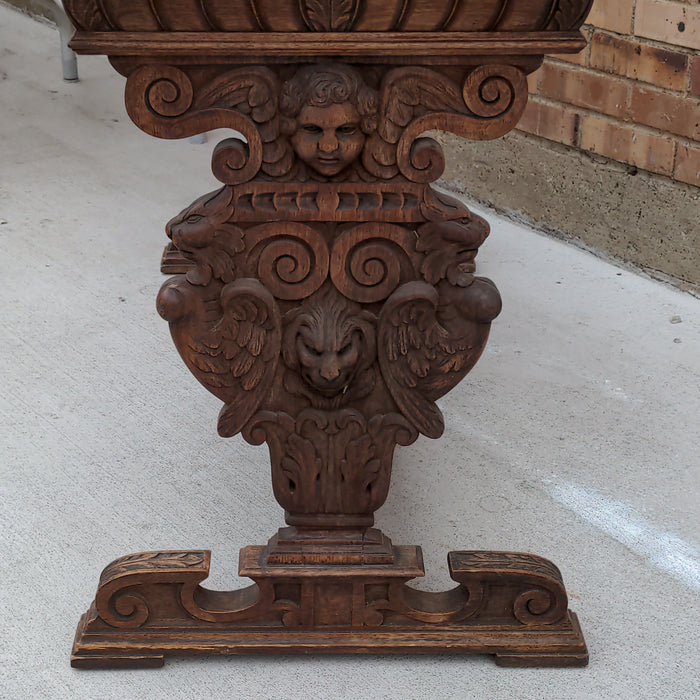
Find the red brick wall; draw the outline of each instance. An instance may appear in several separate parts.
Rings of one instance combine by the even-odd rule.
[[[589,19],[583,30],[589,41],[587,48],[577,56],[556,56],[546,59],[542,68],[530,77],[530,102],[518,129],[700,187],[700,0],[595,0]]]

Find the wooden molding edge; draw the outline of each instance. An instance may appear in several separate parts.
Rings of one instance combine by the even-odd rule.
[[[434,33],[380,32],[368,33],[231,33],[189,32],[87,32],[77,31],[69,45],[75,52],[86,54],[106,54],[111,56],[174,55],[184,56],[191,52],[200,56],[235,58],[238,63],[243,58],[254,58],[267,61],[316,59],[341,55],[344,60],[381,58],[389,62],[399,62],[407,57],[434,58],[462,57],[476,55],[541,55],[551,53],[577,53],[585,47],[586,41],[581,32],[474,33],[450,32]]]

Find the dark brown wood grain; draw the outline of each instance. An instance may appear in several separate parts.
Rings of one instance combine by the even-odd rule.
[[[421,554],[418,547],[393,547],[394,563],[298,564],[271,564],[266,547],[245,547],[241,552],[239,573],[256,581],[251,587],[231,592],[210,591],[199,585],[209,572],[209,551],[149,552],[120,558],[103,572],[95,603],[80,621],[71,660],[74,667],[85,668],[161,666],[167,655],[278,653],[491,653],[502,666],[578,666],[587,664],[588,654],[576,616],[567,610],[567,599],[558,569],[545,559],[531,555],[502,552],[451,552],[448,563],[456,588],[439,594],[411,589],[405,582],[424,573]]]
[[[158,294],[158,312],[168,321],[175,346],[194,377],[223,403],[218,419],[218,434],[269,446],[273,491],[288,523],[265,545],[242,549],[239,573],[255,582],[240,591],[214,592],[200,586],[208,574],[209,552],[150,552],[120,558],[103,572],[94,604],[79,625],[71,663],[82,667],[159,665],[167,654],[304,652],[473,652],[494,654],[502,665],[581,665],[588,656],[557,567],[533,555],[492,552],[452,552],[448,562],[457,587],[442,593],[419,592],[406,584],[424,571],[419,547],[396,547],[374,524],[374,513],[387,499],[395,447],[442,435],[445,420],[435,402],[463,380],[481,355],[502,303],[494,282],[476,275],[475,257],[489,232],[488,224],[458,201],[432,189],[446,165],[441,147],[424,133],[438,128],[481,141],[500,137],[517,125],[527,102],[527,74],[536,69],[546,52],[578,51],[584,42],[577,30],[590,7],[589,0],[460,1],[346,0],[210,0],[178,4],[145,0],[66,0],[65,6],[79,29],[72,47],[86,53],[105,53],[126,79],[126,107],[133,122],[152,136],[174,139],[224,127],[239,132],[215,146],[211,169],[223,186],[197,199],[168,223],[162,271],[173,274]]]

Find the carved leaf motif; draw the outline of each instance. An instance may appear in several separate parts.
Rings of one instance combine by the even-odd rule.
[[[344,472],[351,466],[359,472],[358,476],[362,481],[361,485],[363,489],[367,489],[378,476],[381,464],[379,459],[375,459],[376,446],[369,434],[365,434],[356,440],[352,441],[347,445],[346,452],[346,458],[344,461]]]
[[[301,484],[303,464],[313,464],[315,460],[315,451],[313,445],[307,440],[296,434],[292,434],[287,442],[287,455],[281,459],[282,472],[297,486]]]
[[[310,30],[321,32],[339,32],[351,30],[357,14],[358,0],[301,0],[300,8],[303,17]]]
[[[203,553],[196,551],[189,551],[175,552],[162,551],[158,552],[147,552],[124,556],[113,562],[104,570],[101,576],[102,580],[114,576],[147,569],[184,569],[203,566],[204,560]]]
[[[289,481],[287,488],[296,507],[307,512],[313,511],[321,506],[322,498],[323,462],[317,455],[315,446],[311,441],[294,432],[288,439],[285,446],[285,456],[281,458],[280,466],[282,473]]]
[[[180,138],[220,128],[232,128],[245,136],[245,148],[238,148],[227,140],[223,142],[224,148],[213,161],[213,170],[216,177],[226,184],[238,184],[249,181],[261,170],[267,174],[276,177],[286,174],[293,165],[293,151],[286,138],[281,136],[278,109],[279,82],[275,74],[266,67],[250,67],[234,69],[216,76],[203,85],[194,86],[187,72],[173,66],[160,64],[141,65],[129,75],[126,87],[126,101],[129,115],[136,124],[149,134],[163,138]]]

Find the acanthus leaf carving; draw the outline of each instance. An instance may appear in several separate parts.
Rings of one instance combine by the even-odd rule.
[[[388,492],[393,451],[396,444],[407,445],[416,440],[417,432],[404,417],[395,413],[374,416],[369,422],[356,409],[324,410],[309,408],[301,411],[295,420],[283,412],[261,411],[251,420],[243,432],[244,438],[253,444],[268,443],[271,458],[273,486],[276,498],[289,512],[299,514],[371,514],[382,505]]]
[[[363,30],[379,33],[386,32],[497,32],[570,31],[579,28],[589,10],[592,0],[532,0],[526,7],[512,0],[482,0],[477,7],[469,8],[469,3],[452,0],[435,0],[419,2],[404,0],[288,0],[277,0],[273,3],[260,0],[201,0],[197,2],[172,4],[147,0],[62,0],[67,12],[75,24],[86,32],[94,33],[103,31],[174,32],[238,32],[263,31],[277,33],[305,31],[318,32],[348,32],[356,30],[361,9]]]
[[[359,0],[299,0],[299,8],[305,23],[310,30],[320,32],[342,32],[351,30],[355,22],[360,4]]]
[[[286,486],[290,495],[298,497],[297,505],[300,509],[311,511],[317,508],[322,501],[322,484],[323,460],[318,456],[313,442],[296,434],[291,434],[287,440],[285,454],[280,461],[280,472],[289,480]]]
[[[74,25],[86,31],[107,31],[115,29],[108,19],[102,8],[97,0],[63,0],[63,4]]]

